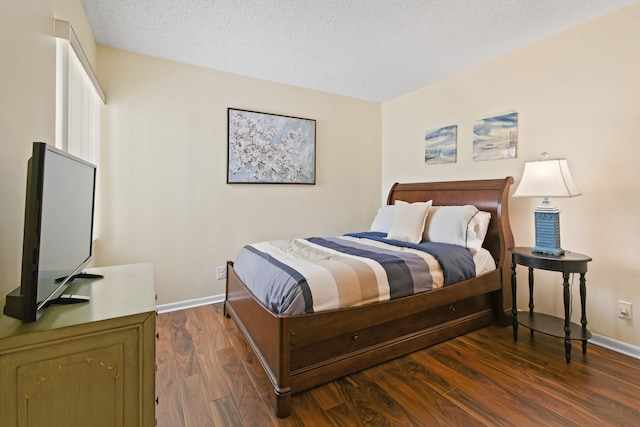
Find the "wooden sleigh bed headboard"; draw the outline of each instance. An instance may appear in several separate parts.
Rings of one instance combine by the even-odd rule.
[[[514,178],[507,177],[502,179],[428,183],[394,184],[389,193],[388,204],[399,200],[413,202],[433,200],[433,206],[472,204],[481,210],[491,212],[492,216],[483,246],[490,251],[496,261],[497,269],[473,278],[438,289],[397,299],[354,307],[299,315],[276,314],[264,306],[251,292],[238,276],[231,261],[227,262],[227,286],[225,304],[225,314],[234,320],[258,359],[273,388],[272,398],[275,412],[280,418],[290,415],[292,395],[335,379],[488,325],[495,322],[505,325],[510,324],[511,307],[510,264],[507,251],[514,243],[508,215],[509,190]]]
[[[514,181],[512,177],[507,177],[503,179],[441,182],[433,183],[415,183],[403,184],[397,183],[392,186],[388,195],[387,204],[392,204],[397,200],[402,200],[410,202],[433,200],[433,206],[458,205],[474,205],[480,210],[490,212],[492,217],[483,246],[491,253],[497,264],[498,268],[502,270],[504,279],[510,278],[510,265],[508,249],[514,246],[514,240],[510,224],[508,209],[509,189]],[[510,288],[502,291],[508,293],[505,298],[505,310],[511,306]]]

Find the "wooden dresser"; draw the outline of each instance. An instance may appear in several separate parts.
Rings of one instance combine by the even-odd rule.
[[[52,306],[43,310],[36,322],[27,324],[6,316],[0,317],[0,425],[5,426],[110,426],[155,426],[155,288],[152,264],[135,264],[91,269],[86,271],[104,275],[103,279],[78,279],[71,284],[65,293],[90,296],[91,301],[86,303]]]

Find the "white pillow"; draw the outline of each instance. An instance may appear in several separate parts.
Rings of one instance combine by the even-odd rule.
[[[486,235],[491,218],[491,212],[479,211],[471,220],[467,228],[467,247],[477,250],[481,248]]]
[[[395,205],[385,205],[380,208],[377,213],[371,226],[369,231],[373,232],[377,232],[388,233],[392,226],[394,217],[395,209]]]
[[[429,241],[454,244],[474,249],[479,249],[484,241],[491,216],[490,212],[485,212],[479,211],[474,205],[466,205],[462,206],[434,206],[430,209],[422,239]]]
[[[387,239],[396,240],[413,243],[421,243],[427,215],[433,201],[423,202],[409,203],[397,200],[395,203],[395,211],[392,225],[387,235]]]

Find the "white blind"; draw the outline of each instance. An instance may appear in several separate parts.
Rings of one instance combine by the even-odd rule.
[[[100,111],[102,100],[86,70],[67,39],[57,38],[56,108],[56,147],[97,165],[99,164],[100,141]]]

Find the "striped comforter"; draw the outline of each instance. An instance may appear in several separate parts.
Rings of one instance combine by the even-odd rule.
[[[240,278],[261,302],[275,313],[292,314],[308,313],[355,306],[392,299],[427,291],[475,276],[475,265],[468,249],[459,246],[427,242],[412,244],[385,239],[382,233],[359,233],[337,237],[268,241],[245,246],[239,253],[234,263],[234,269]]]

